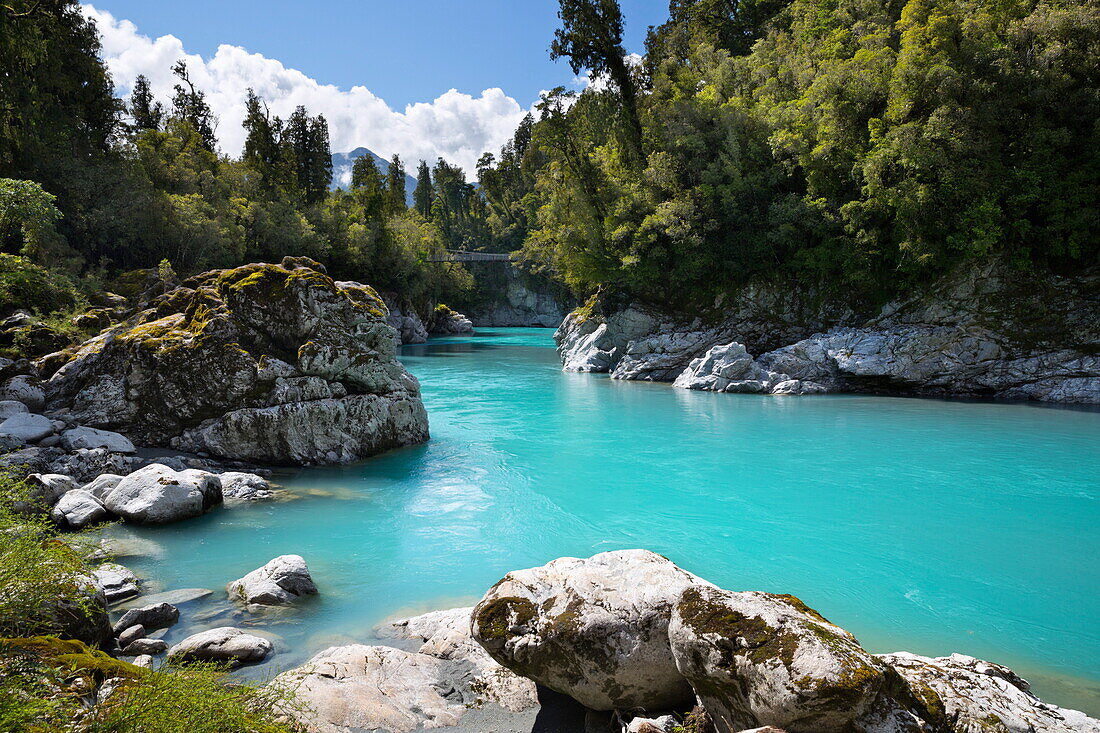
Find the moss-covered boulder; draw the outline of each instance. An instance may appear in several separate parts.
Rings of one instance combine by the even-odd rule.
[[[541,567],[511,572],[490,589],[472,613],[472,635],[498,663],[553,690],[566,694],[593,710],[633,709],[662,710],[689,704],[693,698],[692,690],[676,668],[669,644],[667,631],[673,605],[685,588],[704,582],[663,557],[641,549],[602,553],[586,559],[560,558]]]
[[[68,409],[79,424],[120,431],[139,444],[160,445],[249,461],[288,464],[349,462],[389,448],[422,442],[429,436],[418,384],[396,359],[393,330],[385,323],[386,307],[371,288],[360,284],[335,284],[317,263],[301,258],[287,258],[280,264],[255,264],[197,275],[149,301],[141,312],[83,344],[46,384],[50,409]]]
[[[847,730],[862,713],[872,707],[886,679],[888,665],[862,648],[850,633],[834,625],[794,597],[757,592],[732,592],[706,586],[687,587],[676,603],[669,628],[669,639],[677,668],[691,684],[720,733],[728,733],[770,725],[793,733]]]

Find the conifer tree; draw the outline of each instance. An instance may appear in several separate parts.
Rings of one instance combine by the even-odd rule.
[[[432,209],[434,201],[434,196],[432,180],[430,168],[425,161],[421,160],[418,168],[417,183],[414,193],[414,205],[417,211],[423,216],[427,218],[431,216]]]
[[[132,119],[130,129],[135,132],[159,129],[163,120],[163,105],[154,99],[148,79],[145,75],[139,75],[136,80],[130,97],[129,112]]]
[[[406,173],[403,163],[398,155],[394,154],[389,163],[386,178],[386,186],[389,210],[393,213],[403,212],[407,208],[406,197],[406,183],[405,179]]]

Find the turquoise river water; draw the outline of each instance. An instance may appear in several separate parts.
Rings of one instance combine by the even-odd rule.
[[[281,503],[218,509],[200,519],[167,527],[130,530],[160,547],[152,556],[123,561],[162,588],[206,587],[217,594],[184,609],[183,620],[167,637],[170,642],[201,627],[227,624],[224,584],[282,553],[302,554],[321,590],[305,607],[258,624],[276,636],[278,654],[250,675],[269,675],[333,644],[369,641],[373,626],[391,616],[471,603],[505,573],[565,555],[584,556],[611,549],[646,547],[726,588],[794,593],[878,653],[903,649],[932,656],[958,651],[1013,666],[1049,701],[1100,715],[1100,411],[1027,405],[860,396],[792,397],[710,394],[560,371],[550,329],[499,329],[402,348],[402,360],[421,381],[433,433],[428,445],[389,453],[353,467],[305,470],[279,478],[299,498]]]

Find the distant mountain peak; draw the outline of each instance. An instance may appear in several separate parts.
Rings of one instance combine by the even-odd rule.
[[[365,147],[357,147],[349,152],[332,154],[333,174],[332,189],[341,188],[346,189],[350,188],[352,166],[355,160],[366,155],[372,156],[376,165],[384,177],[389,167],[389,160],[383,158],[376,153]],[[409,161],[404,161],[406,168],[406,202],[411,207],[413,202],[413,194],[416,184],[416,179],[408,173]]]

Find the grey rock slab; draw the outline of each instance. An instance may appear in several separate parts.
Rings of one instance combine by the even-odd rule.
[[[54,434],[55,430],[51,420],[44,416],[32,413],[19,413],[11,416],[0,423],[0,434],[10,435],[31,443],[35,443]]]
[[[121,608],[138,608],[142,606],[165,603],[175,606],[179,606],[201,600],[214,594],[211,589],[197,588],[186,588],[184,589],[177,589],[146,595],[125,604]]]
[[[136,451],[134,444],[127,438],[119,433],[90,427],[76,427],[65,431],[61,433],[62,446],[67,450],[105,448],[111,452],[131,454]]]
[[[132,626],[141,625],[147,630],[152,630],[166,628],[171,626],[179,621],[179,611],[177,607],[167,602],[158,602],[156,603],[148,603],[142,607],[126,610],[115,624],[114,629],[117,635]]]

